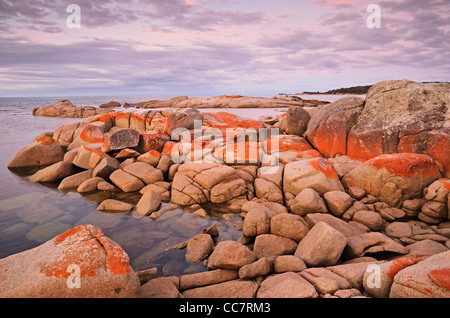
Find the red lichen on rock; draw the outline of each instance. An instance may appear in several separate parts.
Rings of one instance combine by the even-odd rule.
[[[446,269],[441,269],[433,270],[429,272],[430,277],[439,285],[444,288],[448,290],[450,290],[450,268],[444,268]]]
[[[320,126],[316,132],[315,141],[317,149],[320,149],[321,153],[326,157],[333,158],[337,154],[345,155],[347,148],[347,133],[344,127],[337,127],[325,125]]]
[[[336,171],[328,160],[321,158],[316,158],[318,159],[313,159],[309,161],[310,165],[316,170],[322,172],[328,179],[332,179],[336,178]]]
[[[447,190],[450,190],[450,179],[444,178],[440,179],[436,181],[439,182],[443,185],[442,187]]]
[[[399,154],[381,155],[375,158],[369,160],[365,163],[372,166],[378,170],[384,168],[390,173],[404,177],[409,177],[418,174],[423,177],[440,176],[439,168],[435,160],[433,160],[430,156],[426,155],[410,153],[401,153]]]
[[[47,276],[54,276],[60,278],[68,278],[72,273],[67,270],[69,266],[75,264],[79,266],[80,270],[80,277],[90,276],[88,277],[96,277],[98,270],[110,271],[113,275],[124,275],[131,272],[128,255],[125,252],[119,245],[104,235],[101,229],[96,226],[90,225],[80,225],[65,232],[57,236],[52,240],[55,245],[64,244],[64,251],[61,256],[42,265],[41,272]]]
[[[35,140],[43,145],[47,146],[52,144],[56,141],[52,138],[47,136],[43,136],[38,138]]]
[[[367,160],[380,155],[383,154],[382,131],[377,131],[361,132],[357,134],[351,130],[349,133],[347,139],[347,155]]]
[[[86,142],[91,143],[103,143],[104,139],[103,133],[101,131],[97,126],[88,125],[84,127],[84,128],[80,134],[80,139]]]
[[[421,261],[422,261],[422,259],[414,258],[410,258],[405,257],[394,260],[387,270],[386,269],[385,274],[392,280],[393,280],[395,275],[401,270],[407,267],[415,264]]]

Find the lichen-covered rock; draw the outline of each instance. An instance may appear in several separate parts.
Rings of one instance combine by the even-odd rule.
[[[450,132],[448,126],[450,115],[450,104],[449,95],[450,85],[446,83],[417,83],[407,80],[385,81],[373,85],[367,93],[365,105],[356,123],[348,134],[347,145],[347,155],[368,159],[387,153],[406,152],[428,154],[445,166],[445,176],[450,172]]]
[[[247,192],[249,191],[245,182],[237,173],[235,168],[222,164],[200,163],[185,163],[180,166],[174,178],[172,186],[172,202],[179,205],[185,206],[195,204],[201,204],[210,203],[217,208],[230,212],[240,213],[240,209],[243,203],[247,202]]]
[[[356,121],[362,110],[363,102],[362,98],[350,96],[352,97],[345,97],[322,108],[312,116],[307,128],[306,135],[307,139],[311,142],[316,149],[326,157],[333,157],[337,154],[345,155],[347,152],[347,135],[351,128],[355,125]]]
[[[0,274],[0,297],[27,298],[56,298],[73,297],[84,298],[99,297],[103,298],[120,297],[138,297],[140,286],[139,279],[130,266],[129,257],[119,245],[104,235],[100,228],[92,225],[80,225],[65,232],[37,247],[5,258],[0,260],[0,266],[3,270]]]
[[[296,161],[286,164],[284,170],[283,188],[285,193],[289,192],[295,196],[303,190],[307,188],[312,188],[320,194],[335,190],[344,191],[344,189],[332,165],[328,161],[327,159],[321,158],[317,158],[313,159]]]
[[[343,178],[343,182],[349,187],[354,186],[358,186],[362,188],[368,193],[377,197],[391,205],[400,205],[404,200],[418,198],[422,197],[423,189],[441,177],[438,164],[434,159],[427,155],[408,153],[401,153],[397,154],[391,154],[381,155],[367,161],[350,172]],[[392,195],[398,192],[397,199]]]
[[[395,298],[450,298],[450,251],[446,251],[432,256],[421,262],[403,269],[396,274],[388,297]]]
[[[38,138],[25,147],[19,151],[8,165],[8,168],[36,167],[44,166],[53,164],[63,160],[64,156],[64,152],[58,143],[56,143],[54,139],[46,136],[43,136]]]

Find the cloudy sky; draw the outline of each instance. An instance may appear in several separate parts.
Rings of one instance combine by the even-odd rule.
[[[417,81],[450,81],[450,0],[361,0],[95,0],[20,0],[0,0],[0,96],[63,96],[86,95],[100,96],[199,95],[228,94],[267,95],[285,92],[322,91],[342,87],[372,84],[381,80],[406,78]],[[369,28],[366,21],[372,13],[366,10],[373,2],[381,8],[380,28]],[[73,13],[66,10],[70,4],[77,4],[81,11],[80,28],[68,28],[67,19]]]

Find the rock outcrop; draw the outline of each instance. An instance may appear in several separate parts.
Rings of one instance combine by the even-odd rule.
[[[239,240],[219,239],[218,226],[205,229],[172,248],[186,249],[186,261],[201,267],[201,261],[208,271],[142,280],[137,289],[132,269],[122,250],[103,235],[98,228],[86,226],[72,230],[44,244],[46,253],[59,260],[73,259],[81,247],[88,263],[102,250],[101,246],[113,247],[113,254],[105,247],[106,262],[90,267],[96,274],[82,272],[82,284],[87,284],[100,274],[109,280],[102,288],[73,296],[137,296],[139,289],[142,297],[340,297],[450,297],[449,277],[450,217],[449,145],[448,84],[421,84],[408,81],[389,81],[376,84],[370,90],[365,101],[356,97],[347,97],[306,115],[306,109],[292,108],[289,113],[253,120],[222,112],[212,113],[189,109],[122,111],[98,115],[59,127],[51,136],[40,137],[20,151],[10,166],[23,167],[25,162],[39,168],[29,179],[36,182],[55,182],[61,191],[77,191],[84,195],[99,191],[110,192],[109,198],[100,203],[98,210],[119,213],[130,213],[134,218],[157,219],[174,207],[185,210],[177,216],[182,224],[176,231],[189,230],[189,224],[183,223],[185,213],[192,213],[200,219],[209,213],[231,223],[243,235]],[[37,264],[42,246],[34,250],[0,260],[1,268],[15,269],[1,274],[0,285],[19,280],[16,289],[1,288],[6,296],[35,297],[36,293],[56,297],[70,273],[62,273],[51,260]],[[164,107],[246,107],[263,102],[270,107],[303,102],[279,99],[260,100],[234,96],[223,96],[216,98],[176,98],[165,102]],[[30,289],[18,272],[29,257],[36,266],[39,286]],[[42,274],[42,265],[50,276],[60,273],[54,288]],[[112,295],[109,288],[117,278],[120,284]],[[90,244],[95,242],[97,251],[89,256]],[[155,100],[142,108],[160,105]]]
[[[364,103],[356,98],[343,99],[327,106],[312,116],[306,134],[309,141],[314,145],[327,157],[332,157],[338,154],[346,155],[367,160],[383,154],[404,153],[410,153],[427,154],[443,164],[445,177],[450,177],[450,128],[449,124],[450,116],[450,83],[417,83],[407,80],[397,81],[386,81],[375,84],[369,90]]]
[[[90,106],[77,106],[73,104],[67,99],[63,99],[51,105],[33,108],[32,114],[38,116],[58,117],[77,118],[85,118],[96,115],[113,112],[112,111],[104,108],[98,108]]]
[[[92,225],[82,225],[62,233],[51,240],[33,249],[16,254],[0,260],[1,271],[0,276],[0,296],[7,298],[98,298],[114,298],[121,297],[126,298],[139,296],[140,288],[139,279],[131,267],[129,257],[119,245],[104,235],[101,229]]]

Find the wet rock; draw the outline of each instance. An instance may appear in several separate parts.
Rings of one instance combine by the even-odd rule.
[[[251,251],[246,246],[235,241],[222,241],[218,243],[213,252],[209,257],[207,266],[211,269],[215,269],[219,268],[224,269],[232,269],[237,270],[244,265],[249,264],[256,260],[256,255]]]
[[[81,172],[67,177],[62,180],[58,187],[58,190],[62,190],[60,191],[76,188],[80,185],[85,181],[91,178],[92,178],[93,171],[91,170],[87,170],[82,172]]]
[[[238,278],[238,271],[233,270],[216,269],[218,270],[213,270],[209,271],[185,275],[180,276],[180,290],[184,291],[184,290],[211,285],[222,283],[227,281],[234,280]]]
[[[150,214],[158,209],[161,203],[161,199],[159,195],[153,191],[149,190],[144,193],[136,206],[135,214],[142,216],[148,215]]]
[[[110,180],[117,186],[125,192],[131,192],[138,191],[144,187],[145,185],[141,180],[134,176],[130,174],[125,172],[121,169],[116,169],[110,176]]]
[[[195,263],[199,262],[209,255],[213,251],[214,247],[214,242],[210,234],[203,233],[199,233],[189,240],[187,244],[186,251],[186,260],[189,262]]]
[[[56,143],[54,139],[50,137],[43,136],[43,137],[38,138],[25,147],[19,151],[8,165],[8,168],[35,167],[45,166],[53,164],[62,161],[64,157],[64,152],[58,143]]]
[[[100,177],[95,177],[88,179],[81,183],[77,189],[78,192],[83,194],[87,194],[92,193],[97,191],[97,187],[99,183],[104,181],[104,179]]]
[[[42,169],[37,172],[31,176],[30,175],[30,180],[37,182],[51,182],[59,180],[65,178],[70,175],[74,174],[76,171],[72,163],[68,162],[61,161],[48,167]]]
[[[147,163],[143,162],[135,162],[123,168],[124,171],[140,179],[146,184],[152,184],[159,181],[164,181],[164,177],[162,171],[153,167],[153,166]]]
[[[126,212],[132,210],[134,207],[134,205],[124,202],[112,199],[108,199],[101,202],[97,209],[99,211],[121,212]]]

